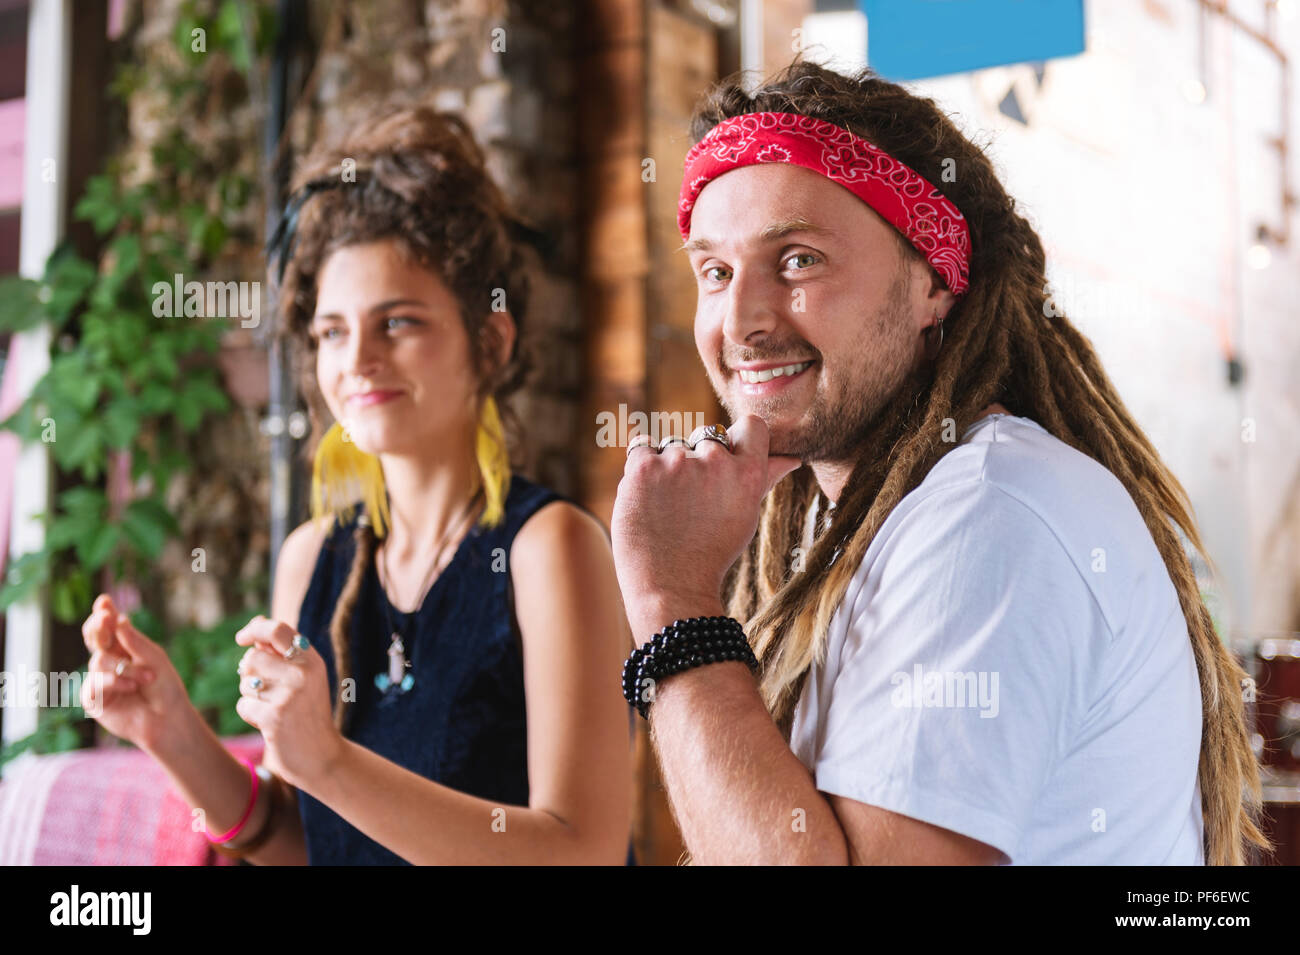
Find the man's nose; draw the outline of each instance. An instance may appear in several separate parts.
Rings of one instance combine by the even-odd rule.
[[[781,322],[781,295],[789,293],[780,283],[766,280],[760,275],[737,271],[728,287],[727,311],[724,319],[723,330],[725,337],[738,345],[747,346],[752,345],[771,334]]]

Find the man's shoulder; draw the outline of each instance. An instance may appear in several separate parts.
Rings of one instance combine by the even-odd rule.
[[[1044,518],[1085,508],[1091,511],[1131,508],[1137,513],[1127,492],[1115,475],[1098,461],[1049,433],[1032,419],[1007,415],[992,415],[971,425],[957,447],[940,459],[918,488],[922,493],[960,485],[989,484],[1010,495]]]
[[[959,445],[938,461],[923,482],[898,505],[898,531],[907,523],[955,532],[955,521],[988,520],[987,511],[996,509],[1000,525],[985,529],[989,548],[1017,547],[1017,535],[1054,538],[1101,605],[1108,624],[1116,624],[1132,594],[1120,592],[1164,568],[1152,536],[1127,489],[1107,467],[1053,435],[1029,418],[993,414],[968,428]]]
[[[1119,479],[1101,463],[1046,431],[1031,419],[1007,415],[991,415],[969,427],[960,444],[940,460],[914,492],[919,506],[927,496],[944,490],[950,496],[990,494],[993,490],[1014,499],[1051,529],[1068,549],[1072,544],[1098,541],[1099,535],[1132,543],[1132,536],[1149,537],[1136,505]]]

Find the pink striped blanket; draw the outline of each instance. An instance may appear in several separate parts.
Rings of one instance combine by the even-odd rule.
[[[167,774],[147,754],[131,747],[89,749],[44,756],[25,756],[10,764],[0,785],[0,865],[224,865],[234,863],[210,849],[204,833],[193,831],[191,809],[173,789]],[[264,746],[259,734],[222,739],[229,751],[257,762]]]

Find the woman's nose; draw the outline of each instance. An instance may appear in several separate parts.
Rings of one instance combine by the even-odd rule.
[[[380,343],[376,341],[373,335],[364,330],[355,330],[350,334],[345,359],[345,370],[351,374],[363,375],[373,370],[378,363],[380,351]]]

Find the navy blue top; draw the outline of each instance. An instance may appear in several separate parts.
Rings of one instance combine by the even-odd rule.
[[[509,564],[511,545],[522,524],[545,504],[567,498],[517,476],[512,476],[502,524],[488,530],[477,524],[465,537],[415,613],[406,616],[387,605],[394,626],[400,629],[414,682],[408,692],[379,691],[374,676],[387,673],[391,632],[385,614],[386,597],[372,559],[365,575],[351,621],[353,671],[357,689],[346,737],[403,767],[456,790],[507,806],[529,805],[525,690],[521,639],[515,615]],[[337,681],[328,625],[354,558],[357,508],[351,521],[336,524],[323,544],[300,612],[299,629],[326,660],[331,700],[335,697]],[[406,861],[364,834],[316,799],[299,791],[299,807],[305,833],[309,865],[402,865]]]

